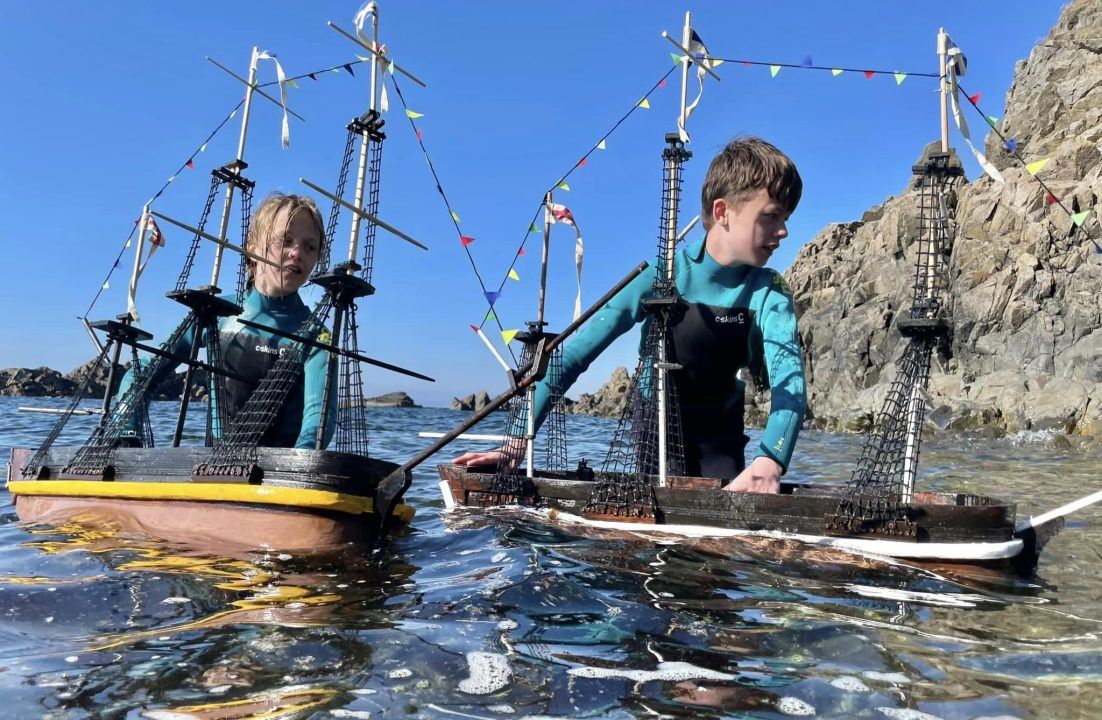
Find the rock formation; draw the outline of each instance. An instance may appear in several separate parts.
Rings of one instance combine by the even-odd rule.
[[[379,396],[362,399],[361,407],[376,408],[408,408],[419,407],[409,395],[401,391],[396,391]]]
[[[481,391],[462,398],[453,398],[450,408],[454,410],[473,411],[480,411],[492,400],[486,391]]]
[[[609,380],[595,394],[581,394],[573,404],[567,403],[567,412],[573,414],[592,415],[606,417],[619,417],[627,401],[630,384],[630,377],[628,371],[623,367],[617,367]]]
[[[1000,168],[1006,182],[1000,185],[985,176],[959,187],[950,283],[951,343],[932,370],[930,396],[936,422],[952,430],[991,425],[1004,430],[1051,429],[1096,437],[1102,435],[1102,260],[1089,237],[1102,244],[1098,209],[1102,181],[1102,6],[1092,0],[1077,0],[1066,6],[1056,28],[1017,67],[999,131],[1017,139],[1018,152],[1029,161],[1051,158],[1039,175],[1071,213],[1093,210],[1077,233],[1067,213],[1050,201],[1038,183],[991,133],[986,144],[988,157]],[[892,379],[903,342],[893,320],[909,307],[917,236],[917,194],[909,189],[867,212],[859,221],[829,225],[802,248],[786,277],[795,294],[805,355],[811,415],[818,426],[859,430],[868,425]]]

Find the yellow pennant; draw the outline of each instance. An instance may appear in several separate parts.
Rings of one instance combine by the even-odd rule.
[[[719,66],[723,64],[725,61],[720,59],[712,59],[711,62],[711,66],[714,68]]]
[[[454,221],[454,222],[459,223],[461,222],[459,217],[456,212],[453,210],[451,211],[450,212],[451,216]]]
[[[361,56],[357,54],[355,57],[362,62],[366,62],[370,60],[370,58],[365,56]]]
[[[893,74],[896,80],[897,85],[901,85],[904,80],[906,79],[907,75],[906,73],[897,72]]]
[[[557,184],[557,188],[566,191],[570,191],[570,187],[569,186],[564,179]]]
[[[1031,175],[1035,175],[1050,162],[1050,158],[1039,160],[1026,165],[1027,172]]]
[[[771,65],[770,67],[771,77],[776,77],[781,70],[781,66],[777,65]]]
[[[520,278],[518,274],[514,268],[510,268],[508,275],[509,278],[519,282]]]
[[[643,108],[645,109],[649,109],[650,105],[647,97],[644,97],[638,104],[638,106]]]
[[[505,344],[509,344],[515,337],[519,331],[518,329],[514,329],[510,330],[506,330],[500,331]]]
[[[843,73],[843,71],[844,70],[835,68],[831,71],[833,76],[837,76]]]
[[[406,113],[407,117],[414,119],[421,118],[425,114],[416,112],[407,108]]]
[[[293,88],[298,89],[299,87],[295,81],[294,79],[287,79],[287,84]]]

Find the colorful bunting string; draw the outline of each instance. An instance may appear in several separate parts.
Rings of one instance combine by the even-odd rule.
[[[847,71],[852,72],[863,72],[869,79],[877,74],[892,75],[899,73],[906,76],[925,77],[936,79],[940,77],[937,73],[891,71],[872,68],[845,68],[834,66],[821,66],[807,63],[811,59],[808,55],[801,64],[796,64],[728,58],[714,58],[713,66],[725,62],[740,63],[744,66],[760,66],[772,68],[791,68],[805,70],[830,71],[834,77]]]

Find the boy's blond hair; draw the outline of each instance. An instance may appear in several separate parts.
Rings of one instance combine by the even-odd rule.
[[[308,212],[318,231],[319,243],[325,243],[325,228],[319,208],[313,199],[307,196],[274,192],[267,196],[255,212],[251,221],[246,244],[246,248],[249,252],[263,256],[266,250],[266,244],[271,241],[276,218],[282,210],[287,209],[286,220],[288,224],[297,212]],[[250,258],[246,258],[250,285],[255,277],[256,261]]]
[[[802,180],[792,160],[773,145],[757,137],[736,137],[711,161],[702,188],[702,207],[701,218],[706,231],[713,225],[712,210],[715,200],[722,198],[732,202],[742,202],[758,190],[765,189],[771,198],[783,206],[788,214],[794,211],[802,195]]]

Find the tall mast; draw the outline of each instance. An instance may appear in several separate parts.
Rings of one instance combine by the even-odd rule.
[[[372,115],[377,111],[378,77],[378,60],[379,16],[377,3],[371,2],[367,7],[366,11],[371,23],[372,49],[376,51],[371,54],[370,59],[371,68],[369,110]],[[359,158],[353,204],[358,208],[362,207],[368,166],[369,149],[372,141],[368,134],[364,133],[361,139]],[[348,262],[355,262],[358,248],[361,218],[358,214],[353,214],[351,221],[348,258]]]
[[[937,43],[937,51],[939,58],[939,87],[940,109],[940,128],[941,152],[945,153],[949,152],[948,137],[948,89],[946,80],[948,43],[948,35],[943,27],[938,30]]]

